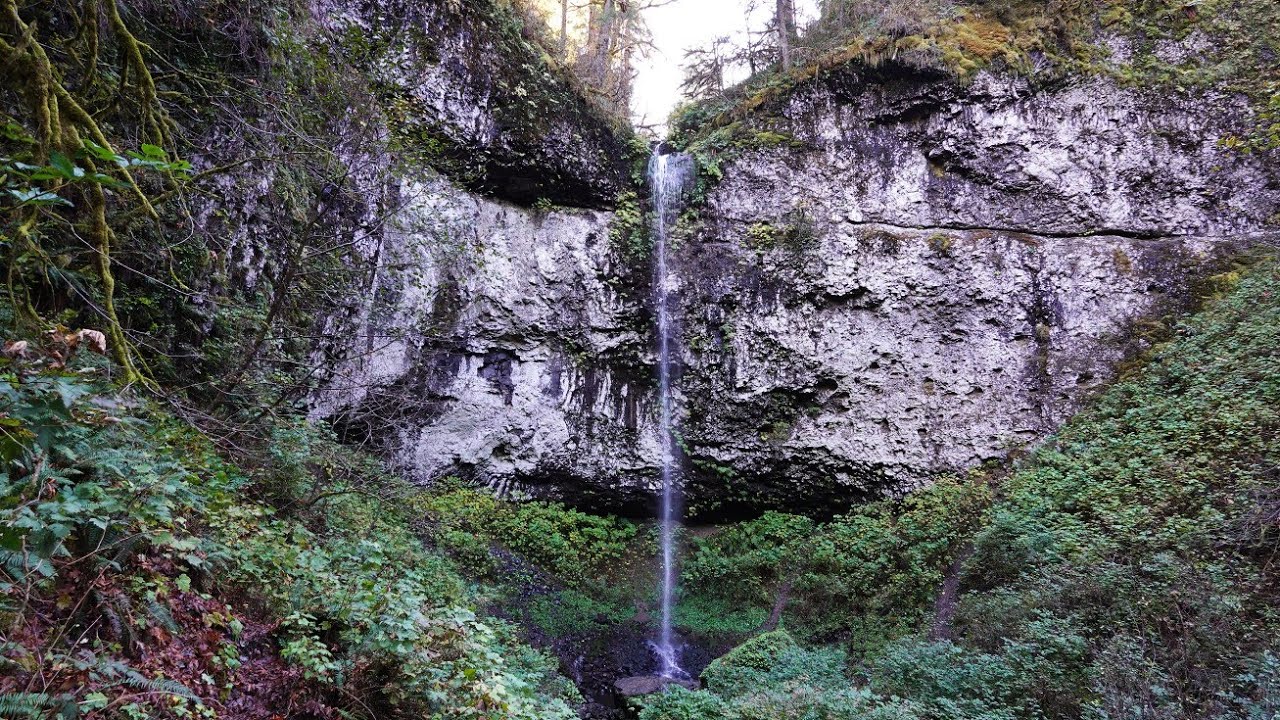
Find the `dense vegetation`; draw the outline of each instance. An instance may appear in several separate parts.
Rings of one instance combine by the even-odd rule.
[[[550,658],[521,644],[531,627],[553,637],[629,621],[653,590],[643,562],[654,551],[648,528],[545,503],[509,504],[457,485],[417,490],[305,423],[276,421],[267,442],[232,455],[149,400],[114,389],[100,379],[107,362],[71,333],[10,347],[4,378],[3,686],[5,714],[184,717],[232,712],[264,717],[285,698],[332,716],[571,717],[577,696]],[[1270,260],[1218,278],[1220,294],[1204,311],[1170,328],[1168,340],[1042,449],[1009,469],[992,468],[823,522],[777,513],[690,539],[680,626],[689,638],[747,639],[704,671],[704,691],[674,690],[647,703],[643,718],[1267,718],[1280,704],[1276,490],[1280,386],[1280,267]],[[486,613],[499,606],[516,625]]]
[[[6,716],[187,717],[270,717],[292,703],[318,718],[383,716],[568,718],[578,695],[557,673],[555,661],[521,644],[512,625],[476,614],[485,599],[430,542],[412,498],[419,492],[306,424],[279,424],[259,453],[245,453],[237,466],[224,461],[208,439],[147,400],[121,393],[99,379],[102,361],[57,368],[33,346],[4,362],[0,540],[0,621],[5,639],[0,656],[0,713]]]
[[[317,351],[315,319],[341,310],[345,289],[363,280],[369,267],[351,238],[377,235],[412,197],[373,180],[411,163],[488,192],[497,168],[532,161],[515,148],[479,145],[444,128],[389,77],[388,58],[411,54],[429,64],[437,38],[389,29],[413,24],[415,3],[387,3],[384,29],[321,23],[304,3],[282,0],[261,3],[167,0],[61,2],[6,0],[0,7],[0,55],[9,75],[0,95],[0,182],[6,291],[18,322],[37,329],[44,320],[68,326],[101,327],[126,381],[174,388],[220,422],[243,423],[242,407],[270,394],[272,408],[287,409],[317,387],[323,373],[299,360]],[[502,56],[467,57],[477,78],[500,96],[495,121],[509,128],[508,144],[534,145],[548,116],[561,112],[589,135],[630,134],[619,117],[603,118],[564,69],[554,66],[516,6],[503,0],[432,6],[434,21],[473,39],[479,49],[495,48]],[[363,123],[346,121],[354,107],[369,115]],[[465,22],[484,30],[484,35],[456,29]]]
[[[439,137],[413,136],[388,89],[371,81],[365,65],[379,36],[327,36],[304,4],[98,0],[72,3],[0,1],[0,55],[7,74],[0,92],[0,234],[6,289],[0,315],[6,330],[0,389],[0,717],[274,717],[293,708],[314,717],[569,717],[580,698],[551,659],[527,646],[516,626],[489,612],[500,592],[474,583],[491,545],[482,539],[460,548],[449,503],[496,522],[497,508],[475,493],[424,498],[374,461],[301,420],[302,400],[321,382],[315,358],[318,319],[336,311],[362,268],[350,238],[376,229],[398,198],[369,195],[360,178],[389,169],[402,152],[448,173],[458,152]],[[484,1],[442,10],[471,13],[513,57],[530,58],[511,93],[530,97],[503,110],[519,114],[573,97],[553,67],[542,64],[510,3]],[[544,548],[549,528],[536,524],[498,539],[573,577],[566,541]],[[594,532],[597,520],[547,505],[512,509],[524,524],[539,507],[547,521]],[[388,112],[359,127],[345,121],[352,106]],[[599,555],[604,537],[570,537]]]

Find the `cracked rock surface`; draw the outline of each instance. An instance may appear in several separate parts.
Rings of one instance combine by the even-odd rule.
[[[1275,242],[1280,179],[1274,162],[1221,150],[1216,140],[1247,121],[1244,101],[1221,95],[1162,97],[1092,79],[1034,88],[1025,81],[984,74],[966,88],[914,69],[840,71],[794,94],[767,127],[797,139],[793,145],[747,153],[732,161],[671,260],[679,300],[678,424],[689,510],[710,517],[775,507],[826,512],[969,468],[1045,438],[1160,332],[1160,319],[1189,309],[1203,280],[1240,251],[1261,241]],[[458,472],[508,491],[557,498],[590,507],[645,512],[657,483],[661,447],[655,425],[652,311],[645,269],[627,270],[609,247],[607,211],[532,211],[474,195],[434,179],[379,247],[377,280],[359,292],[358,337],[390,339],[342,365],[342,385],[317,409],[350,434],[375,436],[400,465],[424,481]],[[464,237],[461,253],[431,239]]]
[[[620,279],[629,272],[613,258],[607,241],[611,213],[589,210],[536,211],[472,194],[437,175],[404,181],[398,218],[361,250],[374,267],[364,287],[354,288],[350,316],[330,319],[326,334],[343,338],[343,355],[334,362],[328,390],[314,398],[313,416],[329,419],[348,440],[382,447],[396,466],[424,483],[452,475],[482,481],[503,492],[531,491],[584,504],[616,505],[630,487],[639,506],[647,504],[645,488],[659,452],[648,350],[648,315],[643,303]]]

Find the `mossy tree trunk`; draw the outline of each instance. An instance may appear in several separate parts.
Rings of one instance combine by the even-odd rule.
[[[77,19],[77,34],[67,39],[43,37],[36,22],[24,19],[15,0],[0,0],[0,59],[22,86],[35,142],[33,156],[37,165],[47,163],[57,154],[77,161],[90,179],[115,175],[131,201],[151,221],[160,219],[155,207],[128,169],[114,163],[102,166],[107,175],[100,175],[98,165],[84,152],[88,141],[119,157],[98,120],[112,109],[132,101],[140,110],[138,134],[146,142],[163,148],[168,142],[170,121],[159,102],[156,86],[145,56],[151,50],[133,35],[123,17],[117,0],[82,0]],[[75,194],[75,213],[63,218],[39,207],[21,208],[7,280],[15,308],[34,313],[27,293],[18,286],[17,253],[24,252],[48,260],[40,244],[43,226],[57,226],[69,218],[75,231],[80,233],[95,254],[94,266],[100,283],[99,307],[113,351],[127,382],[149,384],[136,351],[127,338],[116,309],[112,253],[115,234],[110,222],[110,208],[105,181],[94,180],[57,186],[56,191]],[[106,98],[99,82],[104,39],[118,52],[118,86]],[[72,84],[59,65],[51,60],[46,44],[68,58],[70,67],[79,67],[79,76]],[[99,34],[103,26],[111,30],[108,39]]]

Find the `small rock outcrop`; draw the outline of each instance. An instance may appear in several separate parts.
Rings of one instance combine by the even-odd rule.
[[[693,690],[699,689],[699,683],[692,680],[683,680],[653,676],[639,676],[619,679],[615,683],[615,688],[619,696],[624,699],[636,698],[657,693],[672,685],[683,687]]]
[[[540,201],[569,206],[606,208],[627,183],[629,150],[624,138],[631,134],[587,102],[585,93],[573,85],[567,74],[553,67],[540,49],[522,35],[513,8],[498,2],[433,2],[421,0],[318,0],[314,11],[335,36],[338,52],[358,63],[375,82],[380,104],[389,109],[400,148],[411,163],[422,163],[447,173],[459,186],[524,205]]]

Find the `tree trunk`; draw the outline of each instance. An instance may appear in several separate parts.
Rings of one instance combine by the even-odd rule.
[[[790,70],[792,66],[791,44],[794,33],[794,11],[793,0],[777,0],[777,6],[776,17],[781,64],[784,70]]]
[[[589,11],[587,29],[587,36],[585,46],[579,49],[579,59],[585,61],[588,67],[594,62],[599,44],[601,25],[600,9],[596,0],[592,0],[588,4]]]
[[[607,69],[611,60],[619,28],[618,10],[615,0],[604,0],[602,15],[602,30],[600,52],[600,60],[602,67]]]
[[[558,54],[561,62],[567,61],[568,46],[567,41],[569,6],[569,0],[562,0],[561,5],[560,29]]]
[[[581,56],[586,59],[585,76],[591,83],[603,86],[607,82],[610,53],[610,45],[613,40],[615,16],[615,0],[593,0],[590,4],[588,43]]]

